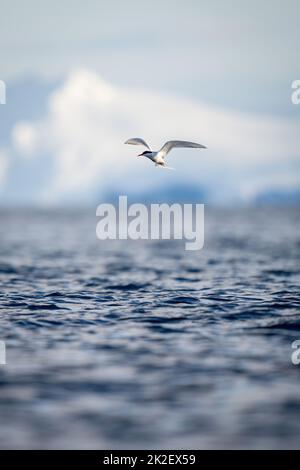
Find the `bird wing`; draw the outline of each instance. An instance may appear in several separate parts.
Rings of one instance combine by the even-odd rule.
[[[149,149],[151,151],[150,147],[148,145],[143,139],[139,138],[130,138],[132,139],[128,139],[125,143],[125,144],[138,145],[142,145]]]
[[[206,147],[200,144],[192,142],[187,141],[173,140],[165,143],[159,151],[159,155],[163,158],[165,158],[168,153],[174,148],[178,147],[201,148],[205,149]]]

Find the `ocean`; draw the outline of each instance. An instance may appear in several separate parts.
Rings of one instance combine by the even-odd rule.
[[[300,209],[282,206],[230,209],[205,208],[205,242],[202,251],[185,251],[183,241],[99,241],[96,236],[96,209],[60,210],[2,209],[0,213],[0,338],[6,345],[6,365],[0,365],[0,447],[4,449],[122,449],[133,448],[222,449],[300,448],[300,366],[292,362],[293,342],[300,339],[299,281],[300,277]]]

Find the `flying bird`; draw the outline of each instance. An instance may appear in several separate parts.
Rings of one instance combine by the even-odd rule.
[[[147,143],[143,139],[139,138],[131,138],[126,141],[125,144],[137,145],[141,145],[147,148],[147,150],[137,156],[143,156],[150,159],[156,164],[154,165],[162,168],[173,169],[173,168],[166,166],[165,159],[168,153],[174,148],[182,148],[182,147],[206,149],[206,147],[200,144],[192,142],[186,141],[174,140],[168,141],[163,145],[159,151],[152,151]]]

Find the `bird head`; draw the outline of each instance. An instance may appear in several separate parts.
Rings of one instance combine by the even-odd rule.
[[[145,151],[142,153],[137,156],[147,156],[147,154],[151,154],[152,152],[145,150],[147,151]]]

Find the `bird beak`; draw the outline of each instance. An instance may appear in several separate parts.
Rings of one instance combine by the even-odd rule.
[[[138,154],[138,156],[142,156],[142,154]]]

